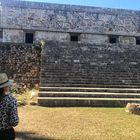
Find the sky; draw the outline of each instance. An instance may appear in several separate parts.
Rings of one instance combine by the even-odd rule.
[[[42,2],[53,3],[66,4],[77,5],[92,6],[97,7],[110,8],[125,9],[140,10],[140,0],[22,0],[25,1],[29,1]]]

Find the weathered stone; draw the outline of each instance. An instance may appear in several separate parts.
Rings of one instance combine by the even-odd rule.
[[[136,45],[136,42],[135,37],[130,37],[124,36],[120,36],[119,39],[119,43],[121,44],[125,44],[130,45],[128,44],[132,45]]]
[[[33,45],[21,44],[9,44],[1,43],[0,46],[0,72],[4,72],[7,73],[10,78],[15,80],[17,83],[22,85],[23,83],[29,86],[32,86],[36,84],[39,84],[39,78],[40,64],[40,60],[41,56],[40,53],[42,53],[31,46]]]
[[[16,42],[20,43],[24,42],[25,38],[25,33],[26,31],[34,33],[34,41],[47,40],[58,40],[62,42],[66,42],[70,41],[70,34],[73,33],[79,34],[79,41],[85,43],[95,43],[100,44],[109,43],[109,39],[108,36],[113,35],[120,35],[119,40],[120,44],[136,44],[135,36],[136,37],[140,35],[139,26],[139,11],[117,9],[89,7],[83,6],[74,6],[57,4],[39,3],[35,2],[13,1],[1,0],[1,12],[0,17],[1,19],[0,24],[3,31],[3,39],[0,39],[4,42]]]
[[[94,43],[99,44],[103,44],[108,43],[108,36],[106,35],[99,35],[85,34],[81,34],[80,38],[81,42],[86,43],[92,43],[90,44]]]
[[[37,105],[37,102],[33,101],[30,101],[29,104],[32,105]]]
[[[118,45],[114,44],[109,47],[106,44],[102,45],[95,44],[81,43],[65,42],[54,42],[52,41],[47,43],[47,45],[42,52],[42,57],[41,62],[42,61],[40,76],[40,85],[45,86],[58,86],[60,85],[65,86],[69,85],[70,86],[92,86],[90,87],[97,86],[113,86],[134,87],[132,86],[139,87],[140,85],[139,81],[140,79],[140,70],[139,63],[140,57],[139,53],[140,51],[140,47],[134,45],[130,47],[129,45]],[[66,46],[67,49],[62,48],[61,46]]]
[[[136,103],[128,103],[126,106],[126,110],[125,111],[130,113],[140,115],[140,104]]]

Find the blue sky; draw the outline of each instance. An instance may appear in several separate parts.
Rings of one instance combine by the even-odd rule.
[[[27,0],[25,1],[29,1],[43,2],[54,3],[66,4],[79,5],[92,6],[99,7],[115,8],[123,9],[127,9],[140,10],[140,0]]]

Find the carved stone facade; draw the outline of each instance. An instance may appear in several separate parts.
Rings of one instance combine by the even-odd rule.
[[[109,43],[106,38],[110,35],[120,35],[120,43],[125,44],[123,43],[130,44],[136,44],[135,37],[140,36],[140,11],[125,10],[111,9],[106,9],[93,7],[79,6],[63,5],[55,4],[41,3],[29,2],[17,1],[13,0],[11,1],[7,1],[1,0],[0,14],[1,18],[0,25],[3,32],[3,42],[14,42],[21,43],[25,42],[25,32],[32,32],[34,35],[34,42],[38,41],[41,39],[50,40],[69,41],[70,37],[69,33],[80,33],[80,42],[85,42],[85,38],[88,43],[94,43],[98,42],[105,43]]]

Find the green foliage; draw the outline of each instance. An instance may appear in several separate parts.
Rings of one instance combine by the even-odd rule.
[[[45,48],[44,47],[46,43],[44,40],[42,40],[40,41],[41,45],[41,48]]]
[[[38,89],[30,89],[26,88],[28,89],[23,89],[21,93],[19,94],[17,94],[16,91],[15,93],[13,89],[13,95],[17,100],[19,106],[30,104],[31,101],[37,103],[37,97]],[[34,97],[31,96],[32,91],[36,92],[35,93]]]
[[[22,106],[27,105],[27,102],[24,100],[18,100],[17,102],[18,106]]]

